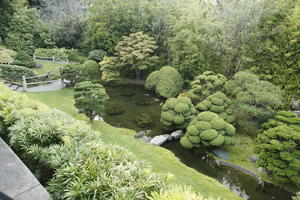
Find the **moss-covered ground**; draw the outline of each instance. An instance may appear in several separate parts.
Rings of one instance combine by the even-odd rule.
[[[128,129],[116,128],[104,122],[94,122],[92,125],[93,129],[100,131],[102,133],[102,137],[105,142],[118,144],[126,147],[140,159],[147,160],[152,165],[154,172],[165,173],[170,173],[174,175],[174,182],[191,186],[198,192],[205,196],[211,196],[217,198],[219,197],[225,200],[231,200],[240,199],[237,195],[224,187],[220,183],[215,180],[200,173],[193,169],[188,167],[182,163],[180,161],[173,153],[166,149],[143,143],[133,138],[134,131]],[[50,107],[59,109],[66,112],[77,119],[88,121],[88,119],[82,114],[78,114],[76,109],[73,105],[73,91],[70,89],[64,89],[59,91],[38,93],[26,93],[30,98],[35,99],[50,106]]]

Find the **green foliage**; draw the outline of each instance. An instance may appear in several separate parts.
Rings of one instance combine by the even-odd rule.
[[[196,107],[196,108],[199,112],[208,111],[217,113],[221,117],[227,122],[232,124],[233,122],[234,124],[235,116],[233,113],[233,108],[232,101],[228,98],[227,98],[225,94],[219,91],[209,96],[203,101],[199,103]]]
[[[0,64],[9,64],[13,63],[14,60],[13,59],[8,53],[3,50],[0,49]]]
[[[18,82],[21,83],[22,81],[22,76],[30,77],[35,75],[34,71],[25,67],[14,65],[6,65],[0,64],[0,75],[6,80],[14,82]]]
[[[157,47],[154,38],[151,37],[147,35],[142,32],[136,32],[138,33],[133,33],[128,36],[123,36],[123,40],[118,43],[115,48],[116,52],[115,53],[118,59],[118,62],[120,62],[120,66],[128,66],[133,70],[135,71],[137,79],[141,78],[140,77],[140,72],[144,70],[148,69],[156,64],[158,58],[157,56],[153,56],[154,51]]]
[[[196,110],[190,100],[186,97],[180,97],[178,98],[169,98],[165,103],[162,108],[161,121],[164,127],[169,130],[176,129],[185,129],[193,118],[194,118],[196,114]]]
[[[227,94],[234,98],[234,105],[235,107],[234,112],[237,118],[237,123],[240,129],[244,132],[250,134],[256,134],[256,132],[259,128],[259,125],[264,122],[270,118],[274,115],[274,110],[278,108],[281,104],[281,90],[277,87],[268,82],[259,80],[257,76],[249,72],[238,72],[233,78],[233,80],[228,81],[225,85],[225,87]]]
[[[274,119],[270,119],[266,122],[262,124],[262,126],[264,129],[265,130],[279,126],[288,126],[293,129],[294,129],[299,132],[300,132],[300,118],[295,116],[295,115],[293,112],[289,111],[278,111]]]
[[[104,50],[92,50],[94,51],[90,51],[89,54],[88,58],[96,61],[97,62],[101,62],[103,59],[107,54]]]
[[[122,81],[120,75],[120,68],[115,57],[104,57],[104,59],[99,63],[101,67],[101,73],[102,71],[101,79],[104,84],[113,85],[118,85],[122,83]]]
[[[147,78],[145,84],[145,88],[148,90],[156,91],[156,93],[160,96],[167,98],[174,97],[176,96],[182,91],[183,87],[183,79],[176,69],[172,67],[168,66],[163,66],[160,70],[152,72]]]
[[[181,138],[180,142],[183,147],[190,149],[194,147],[208,147],[212,146],[214,147],[224,145],[230,145],[234,144],[233,136],[235,135],[235,128],[230,124],[224,121],[218,114],[209,111],[205,111],[198,114],[196,118],[188,125],[186,134]]]
[[[68,85],[72,87],[76,84],[82,81],[83,81],[82,72],[82,65],[78,64],[69,64],[60,68],[60,72],[61,78],[69,81]]]
[[[77,50],[73,49],[59,48],[45,49],[47,48],[37,48],[39,49],[35,49],[34,54],[35,55],[38,57],[47,57],[51,59],[52,59],[52,55],[53,57],[54,55],[55,59],[59,59],[64,60],[69,59],[69,57],[77,53]]]
[[[282,183],[292,183],[299,187],[300,185],[300,153],[299,149],[300,145],[300,132],[295,130],[288,126],[282,125],[269,129],[265,131],[257,136],[257,151],[259,152],[259,156],[258,165],[264,167],[268,170],[272,172],[272,175],[277,182]]]
[[[95,116],[103,114],[105,106],[106,101],[110,98],[109,97],[106,93],[105,89],[102,85],[98,84],[93,84],[92,82],[88,81],[83,81],[85,82],[78,83],[74,88],[74,98],[75,102],[74,106],[78,109],[85,113],[88,118],[92,121],[95,117]]]
[[[101,75],[100,70],[100,65],[96,62],[93,60],[90,60],[86,61],[83,65],[83,74],[86,74],[89,78],[89,79],[93,80],[100,79]]]
[[[193,82],[191,84],[191,88],[187,94],[187,95],[192,101],[195,105],[204,100],[210,95],[222,89],[223,89],[224,85],[227,80],[225,76],[221,74],[217,74],[211,71],[206,71],[202,74],[198,76],[197,76]]]
[[[151,193],[151,197],[149,197],[149,200],[213,200],[213,198],[212,197],[206,198],[196,193],[189,187],[184,187],[180,185],[178,186],[173,186],[169,188],[162,190],[159,192],[153,192]]]
[[[19,9],[16,11],[11,19],[5,40],[5,44],[11,49],[19,51],[24,51],[29,54],[32,54],[34,50],[33,40],[35,27],[36,22],[38,18],[37,10],[36,9],[24,7],[25,8]]]
[[[24,66],[25,67],[30,68],[34,68],[36,66],[36,62],[34,61],[32,57],[25,52],[23,51],[19,51],[15,56],[13,64],[16,65]]]

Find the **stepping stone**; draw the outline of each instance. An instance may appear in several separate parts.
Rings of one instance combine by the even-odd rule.
[[[224,151],[220,150],[214,150],[212,151],[214,155],[220,158],[225,160],[229,160],[230,157],[228,153]]]
[[[151,139],[150,143],[157,146],[160,146],[168,140],[168,138],[167,137],[163,135],[158,135],[160,136],[155,136],[155,137]]]
[[[140,141],[144,143],[149,143],[151,140],[151,138],[146,136],[142,136],[144,137],[140,138]]]
[[[9,87],[13,90],[16,90],[18,87],[18,85],[12,85]]]
[[[178,130],[173,132],[170,134],[174,139],[180,139],[184,134],[182,130]]]

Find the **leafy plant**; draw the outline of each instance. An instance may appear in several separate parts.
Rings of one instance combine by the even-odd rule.
[[[31,77],[31,76],[35,76],[35,72],[32,70],[25,67],[14,65],[6,65],[0,64],[0,75],[4,78],[9,81],[22,83],[22,76]]]
[[[101,77],[100,70],[100,66],[98,63],[93,60],[89,60],[85,62],[84,61],[83,68],[83,73],[87,75],[89,79],[94,80],[102,78]]]
[[[0,64],[11,64],[13,62],[13,58],[6,52],[0,49]]]
[[[34,68],[36,66],[36,62],[34,61],[32,57],[25,52],[24,51],[20,51],[16,54],[15,59],[13,63],[14,65],[18,65],[23,66],[29,68]]]
[[[95,60],[97,62],[101,62],[103,59],[107,54],[104,50],[92,50],[94,51],[90,51],[89,54],[89,59]]]
[[[95,117],[95,116],[103,114],[105,106],[106,101],[110,98],[109,97],[106,93],[105,89],[102,85],[98,84],[93,84],[92,82],[88,81],[83,81],[85,82],[78,83],[74,88],[74,98],[75,102],[74,106],[78,109],[80,109],[92,122]]]
[[[183,87],[183,79],[176,69],[172,67],[168,66],[163,66],[160,70],[152,72],[147,78],[145,84],[145,89],[154,91],[160,96],[167,98],[175,97],[177,95],[182,91]]]
[[[69,81],[68,85],[72,87],[76,84],[84,80],[82,70],[83,70],[82,65],[78,64],[67,64],[69,65],[64,65],[64,66],[60,68],[60,72],[61,78]]]
[[[106,57],[99,63],[101,66],[101,73],[102,71],[101,79],[104,84],[113,85],[118,85],[123,82],[120,76],[120,68],[115,57]]]

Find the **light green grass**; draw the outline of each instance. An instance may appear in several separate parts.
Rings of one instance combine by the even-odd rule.
[[[136,155],[138,159],[146,160],[150,163],[155,172],[164,173],[170,173],[174,175],[174,181],[181,184],[193,186],[194,190],[200,193],[204,196],[211,196],[217,198],[219,197],[223,200],[229,200],[242,199],[215,180],[200,173],[193,169],[188,167],[182,163],[180,161],[173,153],[166,149],[148,144],[141,143],[140,141],[133,138],[134,131],[128,129],[116,128],[104,122],[94,122],[92,125],[93,129],[101,132],[103,140],[108,143],[113,143],[118,144],[127,148]],[[78,114],[76,109],[73,105],[73,91],[70,89],[65,89],[60,91],[37,93],[26,93],[30,98],[35,99],[50,106],[50,107],[59,109],[68,113],[72,116],[77,119],[88,121],[88,119],[82,114]]]
[[[62,66],[64,65],[62,64],[56,63],[48,61],[39,61],[37,62],[43,65],[43,67],[41,68],[37,68],[39,69],[35,68],[34,70],[38,75],[45,74],[49,71],[57,70]]]

